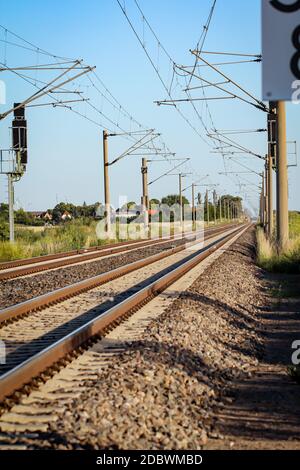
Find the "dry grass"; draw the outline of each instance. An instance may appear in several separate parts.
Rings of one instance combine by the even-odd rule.
[[[274,247],[273,245],[265,235],[263,229],[259,227],[257,230],[257,251],[259,264],[263,264],[266,260],[270,259],[274,254]]]
[[[43,255],[52,254],[111,243],[117,241],[126,241],[130,236],[129,225],[124,225],[122,231],[117,223],[112,225],[113,231],[112,240],[104,240],[101,234],[96,231],[97,222],[90,219],[77,219],[60,226],[50,227],[40,227],[34,228],[30,227],[16,226],[16,241],[13,245],[6,241],[0,242],[0,261],[9,261],[17,259],[28,258]],[[181,232],[180,227],[175,224],[159,224],[152,223],[152,236],[170,236]],[[140,233],[141,239],[147,235],[142,233],[140,223],[135,228]],[[186,227],[186,231],[192,230],[192,226]],[[130,228],[134,229],[132,224]],[[215,226],[212,222],[210,225]]]
[[[58,227],[49,227],[36,231],[31,229],[21,228],[16,228],[16,242],[13,244],[5,241],[0,243],[0,261],[6,261],[43,255],[78,249],[85,247],[96,246],[104,243],[97,239],[96,230],[96,223],[85,224],[82,222],[75,221]]]
[[[284,252],[279,254],[276,244],[273,242],[268,240],[262,228],[257,228],[257,257],[259,266],[271,272],[298,274],[300,273],[300,235],[294,237],[296,238],[291,239],[287,247]]]

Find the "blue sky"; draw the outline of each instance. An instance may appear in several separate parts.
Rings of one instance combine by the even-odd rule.
[[[186,180],[187,187],[202,175],[211,174],[206,183],[218,183],[218,192],[242,194],[251,208],[257,206],[258,196],[256,188],[259,179],[254,175],[241,175],[252,182],[253,186],[240,189],[236,176],[227,177],[218,174],[224,170],[223,158],[210,152],[211,148],[184,122],[173,107],[155,105],[153,101],[166,98],[166,93],[115,0],[64,0],[26,1],[16,0],[12,3],[0,0],[2,25],[40,48],[64,57],[82,58],[86,64],[96,65],[98,74],[111,92],[131,115],[146,127],[155,128],[162,134],[163,141],[180,157],[191,157],[191,163],[182,169],[195,174]],[[27,110],[29,133],[29,162],[26,174],[16,186],[16,204],[30,210],[46,209],[61,201],[77,203],[103,201],[102,129],[65,109],[44,107]],[[163,45],[176,63],[190,66],[194,61],[189,51],[196,45],[210,10],[212,0],[139,0],[140,5]],[[238,52],[259,54],[261,50],[260,1],[242,2],[238,0],[217,0],[217,5],[205,45],[205,50]],[[209,106],[215,125],[219,129],[254,129],[266,127],[266,114],[236,100],[210,101]],[[118,195],[126,195],[129,200],[139,201],[141,193],[140,157],[128,157],[111,169],[111,190],[113,204],[118,205]],[[172,76],[170,63],[157,45],[138,12],[133,0],[121,0],[165,81],[169,84]],[[223,67],[222,69],[259,98],[261,94],[261,69],[258,63]],[[0,61],[12,66],[51,63],[50,59],[38,53],[24,50],[0,42]],[[2,73],[7,89],[7,105],[0,105],[1,113],[15,101],[21,100],[33,92],[34,88],[12,74]],[[121,122],[117,110],[107,106],[88,80],[80,80],[81,88],[96,106],[104,111],[114,121]],[[151,198],[177,192],[177,177],[169,176],[151,187]],[[266,153],[266,134],[238,136],[240,142],[262,155]],[[299,168],[290,170],[290,208],[299,210]],[[299,107],[288,104],[288,140],[297,140]],[[115,138],[110,140],[110,159],[114,158],[129,145],[125,138]],[[180,107],[204,138],[206,133],[188,102]],[[10,117],[0,124],[0,146],[5,149],[9,144]],[[150,180],[170,169],[168,164],[158,163],[150,166]],[[257,171],[262,169],[262,163],[255,157],[247,156],[238,160]],[[79,104],[73,108],[100,121],[100,115],[91,114],[86,104]],[[200,103],[197,108],[205,122],[211,127],[204,104]],[[7,197],[5,178],[1,177],[0,201]],[[237,164],[227,163],[226,168],[231,171],[240,171]],[[173,87],[176,97],[184,97],[175,81]],[[13,38],[0,29],[0,39]],[[34,77],[41,80],[47,75],[39,71]],[[207,96],[217,96],[213,90],[208,89]],[[122,123],[128,130],[130,122],[123,119]]]

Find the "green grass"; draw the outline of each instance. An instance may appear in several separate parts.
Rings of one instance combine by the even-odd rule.
[[[15,235],[16,242],[12,244],[6,241],[0,243],[0,261],[6,261],[56,253],[67,251],[80,249],[84,247],[97,246],[106,242],[98,239],[96,233],[96,222],[93,221],[86,224],[82,221],[72,221],[61,226],[53,227],[45,227],[42,231],[38,231],[26,228],[16,228]]]
[[[42,227],[27,227],[16,225],[15,230],[15,241],[14,245],[7,241],[0,241],[0,261],[9,261],[19,259],[58,253],[62,252],[103,245],[119,241],[125,241],[129,238],[127,230],[129,226],[123,226],[125,239],[121,234],[121,230],[119,224],[113,225],[115,232],[114,236],[112,240],[105,240],[101,238],[101,234],[97,235],[96,227],[98,222],[88,218],[86,219],[78,219],[71,221],[59,226]],[[164,228],[162,224],[158,224],[157,230],[157,235],[154,229],[154,235],[161,236],[173,235],[180,232],[179,228],[173,225]],[[141,232],[141,239],[146,236]],[[154,222],[153,229],[157,225]],[[136,231],[140,231],[139,225]],[[215,226],[212,222],[210,226]]]
[[[257,257],[259,266],[268,271],[279,273],[300,274],[300,213],[296,212],[292,212],[289,214],[290,228],[290,240],[287,247],[283,253],[279,254],[276,245],[274,241],[270,241],[266,238],[265,234],[261,228],[257,228]]]
[[[289,223],[290,235],[291,239],[294,239],[300,237],[300,213],[298,212],[290,212],[289,217]]]

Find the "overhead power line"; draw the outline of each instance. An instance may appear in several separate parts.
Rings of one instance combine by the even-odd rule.
[[[257,99],[254,95],[249,92],[235,81],[229,77],[207,61],[200,55],[198,51],[194,51],[190,51],[193,55],[197,56],[199,60],[203,62],[212,69],[220,75],[227,80],[229,80],[231,84],[238,88],[241,91],[253,100],[256,104],[255,106],[259,109],[263,110],[261,111],[269,112],[269,110],[265,104],[261,101]]]
[[[154,180],[149,183],[149,186],[155,183],[166,176],[170,175],[173,171],[179,168],[184,165],[188,160],[189,162],[189,158],[185,159],[180,163],[174,167],[170,170],[166,172]]]
[[[113,128],[117,128],[122,132],[124,137],[136,143],[135,131],[128,131],[106,113],[93,103],[90,97],[83,97],[79,100],[61,100],[52,95],[55,93],[76,94],[83,95],[83,92],[78,90],[68,90],[61,86],[59,89],[49,89],[49,83],[31,76],[21,73],[25,71],[29,72],[61,70],[62,74],[69,71],[71,64],[73,69],[80,69],[85,70],[89,68],[92,73],[86,76],[93,88],[112,108],[117,113],[127,119],[130,127],[135,126],[141,131],[148,126],[144,126],[133,117],[121,104],[104,83],[97,73],[81,61],[68,59],[51,53],[28,41],[24,38],[0,25],[5,32],[7,43],[7,34],[11,35],[26,44],[25,49],[36,53],[46,55],[54,59],[55,62],[24,66],[12,67],[5,63],[1,63],[0,72],[9,72],[13,73],[34,87],[38,90],[33,96],[37,96],[43,88],[45,91],[45,96],[51,97],[54,102],[48,103],[42,103],[33,107],[50,105],[63,107],[103,129],[113,132]],[[104,122],[99,121],[85,114],[74,108],[71,104],[85,102],[88,107],[94,112],[98,114]],[[149,147],[144,147],[157,152],[152,142]],[[162,147],[169,150],[166,144],[160,138]],[[22,44],[13,43],[17,47],[22,47]],[[97,86],[96,81],[100,85],[103,91]],[[40,88],[37,84],[41,84]]]
[[[167,85],[162,76],[158,68],[155,64],[151,56],[137,31],[127,13],[125,7],[121,4],[120,0],[116,0],[129,25],[142,48],[148,59],[151,65],[158,77],[162,85],[170,100],[174,100],[171,94],[171,89]],[[188,125],[201,139],[203,141],[207,144],[209,143],[206,140],[195,127],[185,115],[179,108],[177,105],[175,108],[180,115],[185,121]],[[164,47],[158,37],[154,32],[152,26],[150,30],[155,38],[158,44],[166,54],[168,58],[172,63],[173,67],[176,64]],[[135,1],[141,15],[146,24],[149,25],[149,23],[144,14],[142,10],[137,1]]]

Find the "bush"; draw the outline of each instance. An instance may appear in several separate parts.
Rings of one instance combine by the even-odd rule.
[[[0,221],[0,241],[8,241],[9,239],[9,229],[8,224],[3,221]]]
[[[78,249],[83,248],[86,244],[87,239],[87,235],[83,227],[76,223],[72,222],[66,224],[61,228],[61,232],[59,236],[60,239],[67,248],[65,249]]]
[[[28,244],[33,244],[37,242],[41,239],[43,232],[36,232],[33,230],[28,229],[24,229],[20,228],[22,229],[16,229],[15,232],[15,239],[19,241]]]
[[[6,241],[7,239],[0,238],[0,257],[1,261],[7,261],[15,259],[31,257],[73,250],[77,250],[86,247],[101,245],[107,241],[97,240],[96,229],[96,221],[85,223],[85,219],[81,220],[74,220],[55,227],[47,227],[40,231],[20,227],[16,229],[16,244],[11,244]],[[2,227],[8,238],[8,225]]]

